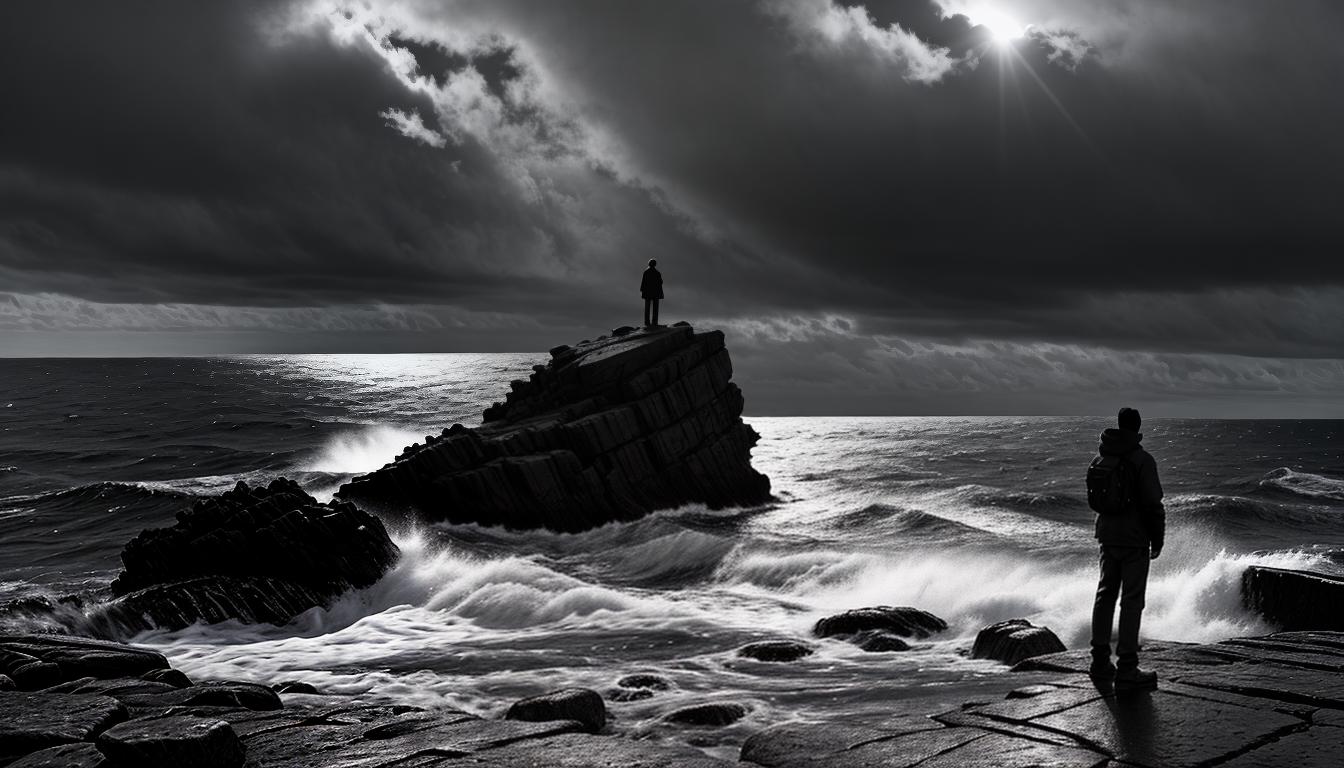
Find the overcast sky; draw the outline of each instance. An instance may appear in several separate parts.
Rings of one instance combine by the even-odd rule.
[[[871,0],[864,4],[817,0],[294,2],[40,2],[7,5],[0,40],[0,355],[543,350],[640,320],[639,277],[646,260],[657,257],[667,282],[663,319],[725,329],[751,413],[1109,413],[1120,398],[1156,414],[1344,417],[1344,4],[1335,0]]]

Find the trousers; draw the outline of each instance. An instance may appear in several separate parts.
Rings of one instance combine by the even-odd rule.
[[[1150,562],[1148,547],[1115,546],[1102,544],[1100,548],[1100,576],[1093,607],[1091,641],[1093,657],[1109,660],[1113,621],[1117,597],[1121,606],[1116,644],[1117,669],[1135,669],[1138,664],[1139,634]]]
[[[644,326],[658,325],[658,311],[659,299],[645,299],[644,310]]]

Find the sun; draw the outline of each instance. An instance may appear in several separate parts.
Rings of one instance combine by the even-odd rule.
[[[1006,47],[1025,36],[1027,27],[1004,13],[992,10],[985,10],[978,14],[975,21],[989,31],[995,44]]]

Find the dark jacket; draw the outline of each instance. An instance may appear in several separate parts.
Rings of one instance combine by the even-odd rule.
[[[640,289],[643,299],[663,299],[662,277],[659,271],[654,267],[648,267],[643,273]]]
[[[1110,428],[1102,432],[1099,453],[1105,456],[1121,456],[1137,470],[1138,482],[1138,503],[1135,511],[1117,515],[1097,515],[1094,535],[1101,544],[1108,545],[1162,548],[1164,543],[1165,525],[1165,513],[1162,501],[1163,495],[1154,458],[1139,445],[1143,435],[1135,431]]]

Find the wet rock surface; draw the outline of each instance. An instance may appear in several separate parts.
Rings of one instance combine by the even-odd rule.
[[[578,532],[610,521],[635,519],[655,510],[700,502],[712,508],[763,504],[771,499],[768,479],[750,467],[750,451],[760,437],[741,420],[743,396],[731,381],[732,365],[720,331],[696,333],[686,324],[669,327],[647,328],[553,349],[549,364],[536,366],[530,379],[513,381],[506,400],[486,410],[482,426],[471,430],[458,424],[409,448],[382,469],[350,480],[337,495],[378,511],[410,512],[426,520]]]
[[[748,738],[740,755],[744,764],[798,768],[805,766],[1080,766],[1238,766],[1314,768],[1337,765],[1344,732],[1344,634],[1333,632],[1284,632],[1261,638],[1245,638],[1207,645],[1148,644],[1140,659],[1160,675],[1157,691],[1117,692],[1086,677],[1090,657],[1087,650],[1067,651],[1025,660],[1015,669],[1057,672],[1059,679],[1017,688],[1000,701],[973,704],[929,717],[899,717],[871,727],[830,724],[781,724]]]
[[[182,715],[132,721],[115,726],[98,736],[97,747],[113,764],[142,766],[146,768],[177,768],[182,765],[197,768],[239,768],[245,760],[242,744],[231,726],[226,721]]]
[[[1028,659],[1015,668],[1052,673],[1042,682],[1014,686],[1015,674],[1005,673],[1002,699],[970,703],[943,713],[901,714],[873,724],[788,722],[771,726],[745,739],[738,764],[745,766],[1078,766],[1087,768],[1230,765],[1239,768],[1291,765],[1295,768],[1335,767],[1344,745],[1344,632],[1285,632],[1206,645],[1147,643],[1141,659],[1161,676],[1157,691],[1118,692],[1087,678],[1088,650],[1067,651]],[[48,690],[0,692],[0,765],[121,767],[158,765],[327,767],[344,766],[622,766],[706,768],[731,765],[686,746],[588,734],[579,720],[486,720],[459,710],[362,703],[334,696],[331,703],[282,706],[272,690],[256,683],[210,682],[179,688],[166,680],[73,674],[97,670],[97,665],[70,663],[71,648],[29,643],[35,659],[68,676]],[[733,702],[711,702],[676,710],[664,720],[689,732],[728,725],[747,715],[747,706]],[[625,682],[649,684],[622,690],[650,690],[661,681],[654,675],[638,675]],[[102,642],[96,646],[104,662],[116,649]],[[132,670],[119,661],[107,667],[114,675]]]
[[[984,627],[977,635],[971,654],[972,658],[996,660],[1011,665],[1032,657],[1061,652],[1066,650],[1061,640],[1048,628],[1038,627],[1023,619],[1013,619]]]
[[[1344,631],[1344,578],[1319,573],[1255,566],[1250,566],[1242,574],[1242,599],[1247,608],[1259,613],[1273,624],[1285,630],[1319,630]]]
[[[192,684],[183,676],[163,674],[170,670],[159,654],[103,641],[86,641],[98,661],[78,662],[70,649],[84,646],[83,639],[64,637],[42,643],[18,637],[34,654],[26,663],[47,663],[62,678],[45,691],[0,691],[0,765],[73,768],[154,768],[158,766],[192,766],[196,768],[339,768],[345,766],[446,766],[510,767],[619,765],[634,768],[718,768],[731,765],[687,746],[646,742],[585,733],[602,727],[606,713],[600,697],[590,690],[570,689],[519,702],[514,713],[544,705],[547,721],[489,720],[452,708],[428,710],[404,705],[368,704],[333,695],[331,703],[285,705],[271,688],[252,682],[212,681]],[[650,690],[671,685],[655,675],[636,675],[626,682],[650,686],[625,690]],[[139,676],[101,678],[89,672],[121,676],[148,664],[165,664]],[[11,637],[0,637],[0,644],[19,642]]]
[[[904,638],[923,639],[947,629],[946,621],[928,612],[911,607],[878,606],[851,610],[818,620],[812,631],[818,637],[835,637],[853,643],[869,653],[907,651],[911,647]]]
[[[111,726],[126,719],[128,715],[126,707],[111,697],[58,693],[0,692],[0,764],[41,749],[90,740]]]
[[[524,699],[514,703],[506,714],[506,719],[534,722],[568,720],[580,723],[587,732],[596,733],[606,725],[605,705],[600,694],[589,689],[571,688]]]
[[[812,646],[802,642],[790,640],[769,640],[750,643],[741,647],[737,651],[738,657],[749,658],[766,662],[790,662],[813,654],[814,650]]]
[[[149,675],[170,669],[167,659],[160,653],[113,642],[60,635],[0,635],[0,672],[11,678],[20,690],[34,690],[67,683],[86,677],[104,679]]]
[[[701,726],[722,726],[731,724],[745,717],[748,711],[746,707],[740,704],[728,702],[729,703],[711,703],[688,706],[675,710],[664,717],[665,722]]]
[[[8,768],[108,768],[111,764],[93,743],[81,742],[48,748],[31,753],[10,764]]]
[[[94,615],[86,629],[106,637],[152,627],[178,629],[194,623],[214,623],[234,618],[243,622],[284,624],[303,611],[326,604],[346,590],[372,585],[395,561],[399,553],[379,519],[345,502],[318,503],[295,483],[280,477],[265,487],[252,488],[241,482],[232,490],[198,502],[179,513],[174,527],[145,530],[127,544],[121,555],[125,568],[110,587],[116,598]]]

